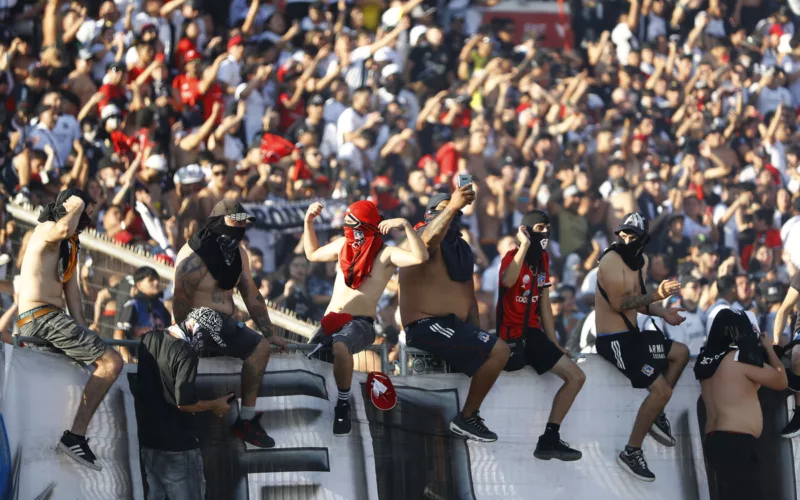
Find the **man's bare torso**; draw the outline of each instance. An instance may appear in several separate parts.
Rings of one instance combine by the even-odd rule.
[[[376,316],[377,304],[387,284],[395,272],[395,267],[380,263],[382,254],[388,247],[384,247],[376,256],[370,274],[361,284],[358,289],[352,289],[346,285],[341,267],[337,265],[337,270],[332,297],[325,313],[336,312],[342,312],[357,316],[365,316],[374,318]]]
[[[403,327],[422,318],[444,316],[454,313],[462,322],[467,319],[474,297],[473,281],[457,282],[451,280],[440,250],[431,253],[428,261],[420,265],[400,270],[399,281],[399,302]]]
[[[63,286],[58,277],[57,265],[60,253],[60,243],[46,243],[45,235],[55,223],[51,222],[44,222],[37,226],[28,243],[21,270],[21,279],[24,284],[19,290],[19,313],[44,305],[50,305],[65,309],[65,303],[62,296]]]
[[[199,256],[186,244],[181,249],[176,260],[176,269],[178,269],[183,261],[187,260],[186,272],[197,272],[203,276],[196,287],[184,282],[180,273],[176,270],[175,287],[185,286],[191,290],[187,295],[190,299],[191,308],[206,307],[227,315],[233,316],[235,312],[235,305],[233,299],[233,289],[225,290],[220,287]]]
[[[741,363],[734,360],[736,350],[727,354],[712,377],[701,382],[702,397],[705,405],[707,414],[705,432],[720,431],[726,431],[749,434],[759,438],[763,428],[763,417],[757,393],[760,386],[749,379],[741,368]]]
[[[602,257],[601,261],[604,265],[598,270],[597,283],[598,287],[595,293],[596,327],[597,334],[604,334],[624,332],[630,330],[619,313],[614,311],[600,292],[599,287],[603,285],[603,273],[608,270],[617,273],[622,273],[624,277],[624,295],[642,295],[639,276],[639,272],[630,269],[616,252],[612,251]],[[623,312],[632,325],[637,325],[637,311],[631,310]],[[645,262],[641,271],[642,275],[647,275],[648,261],[645,256]]]

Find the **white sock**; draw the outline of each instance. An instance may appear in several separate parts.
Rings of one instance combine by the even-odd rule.
[[[254,418],[256,413],[255,406],[248,407],[242,406],[240,411],[239,416],[242,420],[250,420]]]

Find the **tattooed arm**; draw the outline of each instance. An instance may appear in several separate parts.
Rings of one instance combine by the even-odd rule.
[[[186,258],[180,261],[176,267],[173,302],[173,313],[175,322],[179,323],[186,319],[191,310],[192,298],[195,290],[206,273],[207,270],[200,257],[196,253],[192,252]]]
[[[285,350],[286,346],[286,341],[275,334],[273,326],[271,322],[265,300],[256,286],[251,274],[248,255],[244,249],[240,249],[242,256],[242,272],[237,287],[248,311],[253,321],[258,329],[270,343],[277,345]]]

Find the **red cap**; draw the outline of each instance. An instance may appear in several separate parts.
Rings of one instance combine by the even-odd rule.
[[[434,157],[431,155],[424,155],[418,162],[418,168],[422,169],[423,168],[424,168],[428,161],[435,161]]]
[[[769,34],[772,35],[782,36],[784,33],[784,31],[781,25],[776,23],[771,26],[769,30]]]
[[[370,398],[374,406],[379,409],[385,411],[391,410],[395,407],[397,400],[397,394],[389,377],[381,372],[369,372],[367,380],[367,388],[370,394]]]
[[[155,61],[162,63],[165,61],[165,56],[163,53],[159,53],[155,55]]]
[[[236,35],[229,40],[227,44],[227,49],[229,50],[233,47],[237,45],[241,45],[243,44],[243,40],[242,36]]]
[[[195,50],[192,49],[187,51],[185,55],[184,60],[186,63],[197,60],[201,59],[201,57],[199,53]]]

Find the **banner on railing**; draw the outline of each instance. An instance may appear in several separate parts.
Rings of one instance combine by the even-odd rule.
[[[646,484],[627,475],[615,463],[616,455],[625,444],[645,390],[633,390],[612,365],[593,355],[580,364],[588,379],[561,428],[561,435],[584,454],[579,462],[538,461],[531,455],[548,417],[552,398],[562,382],[553,375],[536,376],[530,369],[502,375],[480,409],[487,425],[500,435],[497,443],[480,444],[449,437],[446,427],[462,405],[469,387],[469,378],[456,374],[393,378],[399,402],[390,412],[378,411],[365,396],[365,374],[353,375],[353,432],[345,437],[332,436],[333,407],[337,394],[330,364],[293,354],[272,356],[259,393],[258,410],[263,412],[262,423],[278,444],[269,450],[248,447],[228,432],[237,411],[220,420],[209,413],[197,414],[195,422],[203,456],[208,499],[233,500],[258,499],[421,500],[625,499],[672,500],[711,499],[702,452],[699,389],[688,367],[667,408],[678,444],[670,449],[646,438],[644,451],[657,480]],[[90,424],[88,435],[104,469],[96,473],[53,451],[59,436],[70,425],[89,373],[60,356],[19,348],[5,358],[8,369],[2,403],[12,455],[20,452],[21,469],[15,485],[21,499],[33,499],[52,487],[51,500],[144,499],[131,383],[135,383],[136,365],[128,365]],[[779,439],[778,425],[786,420],[785,397],[774,392],[766,396],[764,430],[759,471],[765,500],[795,499],[795,468],[790,441]],[[232,390],[239,394],[240,362],[227,359],[203,359],[196,379],[200,399],[211,399]]]
[[[264,203],[247,203],[242,206],[256,218],[255,229],[278,231],[284,233],[302,232],[305,214],[309,206],[315,202],[321,202],[324,206],[322,213],[315,220],[315,227],[319,230],[324,230],[343,227],[344,213],[349,205],[346,199],[309,199],[295,201],[275,203],[268,201]]]

